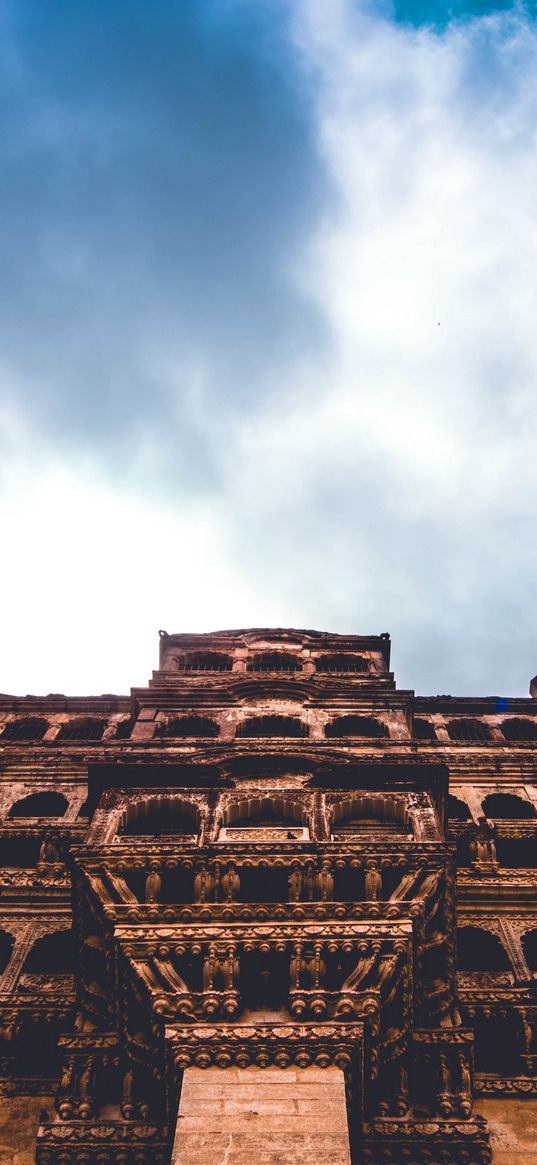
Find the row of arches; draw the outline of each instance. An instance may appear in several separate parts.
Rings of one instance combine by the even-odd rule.
[[[125,808],[120,825],[122,836],[198,834],[201,822],[200,813],[196,805],[181,798],[157,794],[132,803]],[[411,817],[405,805],[395,799],[380,794],[372,797],[354,796],[346,797],[329,808],[331,833],[336,837],[354,830],[368,832],[374,825],[391,833],[406,835],[413,832]],[[281,825],[296,825],[310,829],[312,824],[307,808],[301,801],[274,793],[272,796],[246,796],[233,800],[225,806],[218,818],[218,824],[224,828],[242,826],[252,828]]]
[[[295,674],[304,670],[304,665],[313,663],[316,672],[324,674],[354,674],[367,673],[369,669],[368,657],[355,653],[326,653],[314,659],[304,660],[294,652],[273,650],[256,653],[246,659],[246,671],[251,673],[286,674]],[[219,652],[190,652],[174,657],[173,666],[175,670],[186,672],[228,672],[233,669],[234,659],[231,655]]]
[[[453,742],[486,743],[494,740],[490,726],[484,721],[469,717],[462,717],[449,720],[445,726],[449,737]],[[506,742],[511,743],[537,741],[537,722],[527,717],[511,717],[503,720],[499,726],[501,732]],[[423,741],[437,741],[438,737],[433,723],[427,719],[416,717],[413,724],[413,738]]]
[[[278,737],[302,738],[309,735],[308,725],[298,717],[279,715],[266,715],[247,718],[238,724],[236,732],[237,738]],[[389,735],[386,725],[374,717],[346,715],[335,718],[325,726],[325,736],[329,738],[357,737],[374,738],[385,737]],[[195,716],[187,716],[172,719],[160,729],[160,734],[165,737],[183,738],[192,737],[214,737],[219,735],[220,729],[218,723],[209,717]]]
[[[101,740],[105,731],[109,725],[109,720],[105,718],[85,717],[77,717],[61,725],[54,739],[55,743],[72,742],[91,742]],[[43,739],[51,726],[50,722],[45,717],[21,717],[7,722],[1,732],[0,743],[23,742],[38,742]],[[131,734],[133,723],[130,718],[117,722],[113,739],[127,739]]]
[[[491,819],[504,820],[530,820],[535,819],[536,815],[535,809],[532,803],[516,794],[503,792],[487,794],[483,799],[481,805],[484,816]],[[451,795],[448,798],[448,816],[450,821],[466,822],[472,820],[470,809],[467,803],[459,797]]]
[[[270,715],[249,718],[241,722],[237,729],[237,737],[250,738],[260,736],[303,737],[308,735],[308,726],[298,717]],[[376,738],[390,736],[387,726],[375,717],[347,715],[334,718],[325,725],[325,736],[329,738],[356,737]],[[106,718],[75,718],[63,724],[54,738],[57,743],[95,742],[101,740],[110,723]],[[170,721],[158,730],[164,737],[217,737],[220,733],[219,723],[210,717],[198,716],[181,716]],[[23,717],[7,721],[0,734],[0,742],[40,742],[51,726],[45,717]],[[448,736],[453,742],[486,743],[493,741],[491,729],[485,722],[468,717],[450,720],[446,725]],[[524,717],[515,717],[504,720],[499,727],[507,743],[537,741],[537,722]],[[433,722],[415,717],[413,725],[413,739],[432,742],[439,741]],[[127,740],[131,735],[133,723],[129,718],[116,723],[113,740]]]

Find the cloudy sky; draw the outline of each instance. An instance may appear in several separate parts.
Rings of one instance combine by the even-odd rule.
[[[537,572],[537,23],[533,9],[460,0],[357,0],[221,0],[1,0],[0,414],[2,585],[0,691],[17,693],[125,691],[146,682],[158,659],[158,627],[173,631],[284,625],[357,633],[391,632],[398,684],[425,693],[521,695],[537,670],[535,595]]]

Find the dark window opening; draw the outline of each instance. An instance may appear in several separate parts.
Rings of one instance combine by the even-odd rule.
[[[518,1058],[512,1021],[507,1018],[496,1016],[484,1017],[479,1015],[477,1020],[474,1024],[475,1036],[475,1067],[478,1072],[498,1074],[502,1076],[512,1076],[517,1074],[517,1064]]]
[[[504,738],[510,742],[525,741],[532,741],[537,740],[537,722],[524,718],[511,718],[503,721],[501,728]]]
[[[537,840],[534,836],[530,838],[496,838],[495,842],[498,860],[502,867],[514,869],[537,868]]]
[[[34,868],[38,863],[40,845],[39,838],[5,838],[0,840],[0,867],[25,869]]]
[[[486,816],[490,818],[509,820],[527,820],[535,818],[535,811],[532,803],[514,794],[506,793],[488,794],[483,801],[483,809]]]
[[[67,723],[63,724],[56,738],[57,741],[66,742],[76,742],[81,741],[85,742],[100,741],[108,722],[104,719],[84,718],[86,719],[74,719]]]
[[[447,804],[448,816],[449,820],[465,822],[472,819],[469,807],[463,800],[452,795],[449,795]]]
[[[180,809],[174,809],[171,805],[169,808],[151,812],[127,822],[121,831],[123,836],[154,836],[158,837],[175,836],[183,834],[197,834],[198,830],[197,824],[192,817]]]
[[[134,724],[130,718],[117,723],[116,733],[114,739],[121,740],[126,740],[130,738]]]
[[[433,741],[437,740],[436,730],[430,721],[420,718],[414,718],[413,725],[413,738],[424,741]]]
[[[348,715],[339,717],[327,724],[325,730],[326,737],[334,738],[343,737],[388,737],[388,732],[386,726],[373,717],[365,717]]]
[[[448,734],[451,740],[455,742],[472,742],[477,743],[490,741],[491,737],[489,728],[483,722],[468,717],[450,721],[447,727]]]
[[[68,807],[68,801],[62,794],[55,792],[42,792],[29,795],[12,805],[7,816],[11,819],[18,818],[43,817],[63,817]]]
[[[308,735],[308,726],[296,718],[276,715],[274,716],[255,717],[244,721],[238,726],[236,736],[245,738],[264,737],[303,737]]]
[[[301,670],[301,661],[299,657],[287,652],[275,652],[269,652],[261,653],[254,656],[247,662],[247,672],[265,672],[292,673]]]
[[[368,672],[368,662],[366,658],[360,655],[344,654],[327,654],[317,658],[315,662],[316,672],[324,674],[356,674]]]
[[[162,730],[162,735],[166,737],[177,737],[181,738],[198,737],[215,737],[219,735],[219,725],[213,720],[206,717],[192,716],[175,719],[167,723]]]
[[[498,937],[480,927],[467,926],[457,929],[457,967],[459,971],[476,972],[494,971],[499,972],[511,970],[509,959],[506,951]]]
[[[9,742],[24,741],[28,742],[41,740],[49,728],[49,722],[41,718],[22,718],[17,720],[13,720],[7,723],[3,730],[1,737],[2,742]]]
[[[57,931],[46,935],[36,941],[30,951],[23,966],[23,974],[72,974],[74,969],[74,933],[70,930]]]
[[[215,652],[209,652],[207,653],[189,653],[176,658],[175,662],[175,666],[178,671],[201,671],[220,672],[231,671],[233,662],[231,657],[223,653]]]

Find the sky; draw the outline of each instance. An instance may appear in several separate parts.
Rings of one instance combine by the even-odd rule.
[[[475,0],[119,0],[0,0],[0,529],[1,533],[0,692],[19,694],[126,692],[146,683],[158,662],[158,629],[201,632],[227,628],[285,626],[358,634],[391,633],[396,682],[421,694],[525,696],[537,666],[535,595],[537,572],[537,19],[535,7]]]

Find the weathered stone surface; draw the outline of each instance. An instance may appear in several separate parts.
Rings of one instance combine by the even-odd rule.
[[[261,1070],[248,1068],[231,1070],[209,1069],[189,1069],[185,1072],[172,1161],[174,1165],[275,1165],[292,1165],[306,1161],[321,1162],[325,1165],[350,1165],[343,1073],[336,1068],[292,1070]]]
[[[0,1165],[35,1165],[35,1140],[40,1114],[43,1109],[52,1110],[54,1101],[50,1094],[37,1097],[0,1097]]]
[[[512,1097],[508,1099],[500,1098],[480,1098],[475,1105],[476,1112],[484,1116],[488,1120],[493,1152],[493,1165],[537,1165],[537,1100]]]

